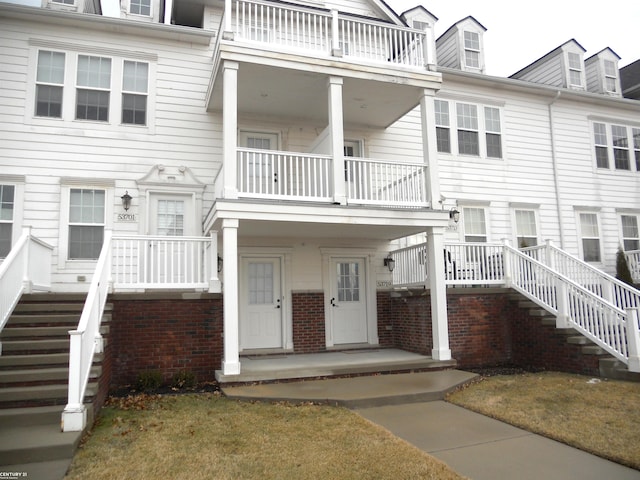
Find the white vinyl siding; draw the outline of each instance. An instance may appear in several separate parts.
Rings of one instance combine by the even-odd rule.
[[[640,249],[640,232],[639,228],[638,215],[621,215],[620,218],[622,230],[623,246],[625,251],[637,250]]]
[[[579,213],[579,220],[581,243],[583,260],[587,262],[602,262],[600,238],[600,231],[598,218],[598,214],[594,213]]]
[[[103,242],[105,222],[105,191],[94,189],[71,189],[69,203],[69,233],[68,256],[70,260],[89,259],[98,259]]]
[[[13,227],[14,219],[15,189],[13,185],[0,185],[0,258],[6,257],[10,251],[12,246]]]

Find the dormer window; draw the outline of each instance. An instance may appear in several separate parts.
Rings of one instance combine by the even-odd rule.
[[[582,76],[582,72],[583,70],[581,58],[579,54],[571,52],[568,52],[569,79],[570,86],[577,87],[583,87]]]
[[[424,31],[428,30],[430,27],[429,23],[422,21],[417,20],[413,20],[412,25],[413,23],[413,28],[416,29]]]
[[[605,85],[606,92],[617,92],[617,71],[615,62],[608,60],[604,60]]]
[[[475,32],[468,31],[464,31],[464,40],[465,62],[465,66],[472,68],[480,68],[480,45],[479,34]]]
[[[75,0],[51,0],[52,2],[52,3],[71,6],[75,5]]]
[[[151,0],[130,0],[130,13],[135,15],[150,16],[151,14]]]

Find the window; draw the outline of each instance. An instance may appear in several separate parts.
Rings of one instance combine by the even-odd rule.
[[[169,236],[184,236],[184,219],[185,215],[184,208],[184,201],[180,200],[158,200],[157,211],[157,227],[158,235]]]
[[[111,78],[111,58],[78,55],[77,78],[76,119],[104,121],[108,121],[110,96]]]
[[[71,6],[75,5],[75,0],[52,0],[53,3],[61,4],[66,5],[71,5]]]
[[[594,138],[596,158],[597,167],[609,169],[608,146],[607,136],[606,129],[606,125],[601,123],[594,123]]]
[[[582,62],[581,57],[579,54],[568,52],[569,78],[569,84],[572,86],[583,87],[582,76]]]
[[[621,218],[622,229],[623,247],[625,251],[637,250],[640,249],[640,232],[638,226],[638,216],[632,215],[622,215]]]
[[[44,51],[38,51],[38,58],[36,80],[36,104],[35,115],[45,117],[62,118],[62,105],[64,78],[65,60],[65,54],[60,52]]]
[[[457,110],[458,140],[458,150],[459,154],[475,155],[479,156],[478,118],[476,105],[459,103],[456,104]]]
[[[122,122],[124,124],[146,125],[147,99],[148,77],[148,64],[144,62],[124,61],[123,67]]]
[[[635,162],[636,167],[636,171],[640,172],[640,129],[636,128],[633,128],[632,131],[633,143]]]
[[[469,242],[487,242],[487,231],[485,217],[485,212],[484,208],[478,207],[463,207],[464,237],[464,241]]]
[[[151,0],[130,0],[130,13],[138,15],[151,16]]]
[[[450,130],[449,105],[447,101],[435,100],[436,133],[437,151],[440,152],[451,153]]]
[[[486,142],[487,152],[487,157],[498,158],[502,158],[501,126],[500,123],[500,114],[499,109],[491,107],[484,107],[485,117]]]
[[[70,260],[83,259],[98,259],[103,243],[105,220],[105,191],[92,189],[71,189],[69,205],[69,225],[68,256]]]
[[[473,68],[480,68],[480,45],[479,34],[475,32],[465,31],[464,32],[465,66]]]
[[[424,31],[428,30],[430,28],[430,24],[428,22],[416,20],[413,20],[412,25],[413,23],[413,28],[416,29]]]
[[[0,258],[6,257],[10,252],[12,245],[13,223],[15,186],[11,185],[0,185]]]
[[[517,247],[522,248],[536,246],[537,244],[537,232],[535,211],[531,210],[515,210],[516,230]]]
[[[605,85],[605,91],[610,92],[617,92],[617,71],[615,62],[608,60],[604,60]]]
[[[583,258],[587,262],[600,262],[601,260],[600,242],[598,220],[597,214],[593,213],[580,213],[579,216]]]
[[[617,125],[612,125],[612,131],[613,149],[615,165],[615,168],[621,170],[630,170],[629,153],[627,134],[627,130],[626,127]]]

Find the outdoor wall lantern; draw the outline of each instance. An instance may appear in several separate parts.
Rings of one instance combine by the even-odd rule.
[[[395,267],[395,260],[389,255],[385,258],[384,259],[384,263],[382,264],[388,268],[390,272],[394,272],[393,271]]]
[[[125,211],[128,211],[129,207],[130,209],[132,197],[128,194],[128,192],[127,190],[123,196],[121,196],[122,204],[123,207]]]
[[[458,223],[460,218],[460,213],[454,206],[449,212],[449,218],[453,220],[456,223]]]
[[[223,267],[223,259],[218,253],[217,258],[217,272],[219,273],[222,271]]]

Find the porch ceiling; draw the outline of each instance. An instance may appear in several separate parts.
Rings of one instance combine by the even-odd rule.
[[[240,115],[264,118],[270,121],[288,122],[303,121],[323,127],[328,124],[328,78],[335,73],[326,73],[318,69],[295,69],[252,63],[240,63],[238,73],[238,111]],[[418,105],[421,86],[407,84],[402,78],[371,75],[367,78],[349,77],[350,69],[344,69],[343,110],[345,127],[359,127],[386,128]],[[215,82],[209,108],[222,111],[223,83],[220,74]]]

